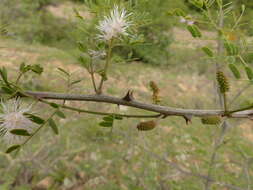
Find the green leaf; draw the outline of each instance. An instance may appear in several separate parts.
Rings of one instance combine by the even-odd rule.
[[[113,122],[114,118],[111,114],[110,116],[103,117],[103,120],[107,122]]]
[[[216,0],[217,3],[219,7],[222,7],[223,5],[223,0]]]
[[[61,68],[57,68],[58,70],[68,76],[70,76],[70,74],[65,70]]]
[[[4,36],[8,34],[8,32],[6,28],[7,26],[7,24],[1,24],[0,27],[0,36]]]
[[[229,42],[225,42],[224,45],[225,48],[227,52],[227,54],[231,56],[238,55],[239,51],[239,50],[238,46],[233,43]]]
[[[55,134],[58,135],[59,133],[58,128],[55,122],[51,117],[48,121],[49,125],[52,129]]]
[[[189,2],[194,5],[194,6],[198,8],[202,8],[204,5],[204,4],[203,0],[190,0]]]
[[[78,58],[78,60],[82,66],[86,68],[88,70],[89,69],[88,64],[87,58],[86,60],[85,57],[81,56]]]
[[[4,67],[3,66],[0,70],[0,74],[5,83],[9,85],[8,81],[7,72],[6,68]]]
[[[229,64],[229,68],[232,72],[234,76],[236,79],[240,79],[241,77],[240,73],[236,66],[233,64]]]
[[[80,19],[85,20],[82,16],[81,16],[76,8],[72,9],[74,10],[75,14],[76,17]]]
[[[14,129],[9,132],[15,135],[22,136],[31,136],[31,134],[29,134],[29,132],[27,130],[23,129]]]
[[[77,80],[72,82],[71,81],[71,85],[77,84],[78,83],[82,81],[83,80]]]
[[[116,115],[113,117],[117,120],[123,120],[123,117],[118,115]]]
[[[66,117],[63,112],[62,113],[59,109],[56,113],[56,115],[60,117],[61,118],[65,119]]]
[[[253,72],[251,68],[247,66],[246,65],[245,69],[248,79],[251,80],[253,79]]]
[[[19,71],[23,73],[25,72],[25,70],[26,66],[24,62],[22,62],[19,68]]]
[[[10,147],[6,150],[7,155],[8,154],[14,151],[15,150],[19,149],[21,146],[19,145],[14,145]]]
[[[78,42],[77,42],[79,50],[82,52],[87,52],[87,48],[82,44],[84,43]]]
[[[31,66],[31,70],[35,73],[40,75],[43,71],[43,68],[38,64],[33,65]]]
[[[113,126],[113,122],[109,122],[103,121],[104,122],[100,122],[99,125],[103,127],[112,127]]]
[[[198,27],[195,25],[188,25],[187,28],[190,33],[191,33],[194,38],[200,38],[202,36],[200,31]]]
[[[35,115],[28,113],[23,114],[25,115],[33,122],[40,125],[45,123],[45,120]]]
[[[177,8],[175,9],[174,9],[172,13],[173,15],[185,17],[187,14],[181,9]]]
[[[203,52],[210,57],[213,57],[214,55],[213,51],[209,48],[207,47],[202,47]]]
[[[22,62],[19,68],[20,72],[25,73],[31,70],[32,66],[31,65],[27,65],[23,62]]]
[[[59,105],[55,103],[50,103],[49,105],[54,108],[59,108]]]
[[[12,94],[16,91],[12,88],[7,86],[2,86],[1,88],[5,93],[10,94]]]

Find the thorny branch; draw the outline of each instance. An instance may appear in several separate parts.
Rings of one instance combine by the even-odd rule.
[[[226,115],[224,111],[222,110],[214,110],[192,109],[188,109],[176,108],[151,104],[144,103],[133,99],[133,100],[128,101],[121,98],[105,95],[82,95],[70,94],[58,93],[44,92],[40,92],[26,91],[24,95],[25,96],[29,96],[34,97],[34,98],[43,100],[44,99],[59,100],[82,101],[97,102],[101,102],[132,107],[140,109],[158,113],[163,115],[166,116],[180,116],[190,118],[194,116],[195,117],[218,116],[225,116],[229,118],[248,118],[252,116],[253,114],[253,109],[249,107],[249,109],[235,112],[236,111],[228,111],[228,113],[232,113]],[[65,106],[64,107],[65,109],[69,109]]]

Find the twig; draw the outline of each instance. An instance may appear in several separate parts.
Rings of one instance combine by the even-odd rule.
[[[234,97],[229,103],[229,106],[233,104],[242,94],[243,92],[247,90],[251,85],[252,87],[252,84],[250,83],[248,84],[237,93]]]
[[[161,114],[147,115],[137,115],[123,114],[113,113],[109,113],[93,111],[86,110],[78,108],[68,106],[64,105],[57,104],[57,106],[59,106],[61,108],[69,110],[78,112],[79,113],[85,113],[99,115],[104,115],[104,116],[108,115],[112,115],[128,118],[157,118],[161,117]],[[40,100],[40,102],[48,104],[48,105],[52,103],[44,100]]]
[[[90,72],[88,73],[90,73],[93,86],[95,93],[97,93],[97,89],[94,75],[93,61],[91,58],[90,67]]]
[[[212,180],[211,182],[210,180],[212,173],[212,171],[216,161],[217,153],[218,150],[222,144],[224,137],[227,131],[228,125],[225,120],[220,126],[221,130],[219,135],[217,139],[215,141],[214,145],[214,149],[212,153],[208,169],[208,173],[207,176],[208,176],[206,180],[205,186],[205,190],[209,190],[211,185]]]
[[[113,40],[110,40],[109,44],[108,45],[108,50],[107,54],[106,61],[103,73],[102,77],[101,75],[101,79],[97,92],[99,94],[103,93],[102,92],[103,84],[107,77],[107,73],[109,65],[111,58],[112,52],[112,48]]]

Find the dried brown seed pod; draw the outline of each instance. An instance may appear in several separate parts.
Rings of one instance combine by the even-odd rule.
[[[150,83],[149,84],[151,89],[153,93],[152,95],[152,99],[155,104],[159,104],[157,103],[161,102],[160,95],[159,97],[160,90],[157,85],[154,81],[150,81]]]
[[[153,120],[149,121],[141,122],[137,125],[137,129],[141,131],[147,131],[151,130],[155,128],[157,124],[157,122]]]

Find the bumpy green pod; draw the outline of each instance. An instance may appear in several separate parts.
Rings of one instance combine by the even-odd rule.
[[[137,129],[141,131],[148,131],[154,129],[156,126],[156,122],[153,120],[149,121],[141,122],[137,125]]]
[[[209,116],[201,118],[201,120],[202,124],[211,125],[217,125],[221,123],[221,117],[217,116]]]
[[[216,77],[219,87],[221,93],[225,93],[229,91],[229,83],[227,78],[223,72],[219,71],[216,73]]]

